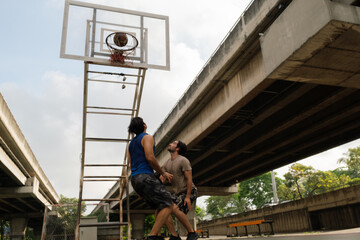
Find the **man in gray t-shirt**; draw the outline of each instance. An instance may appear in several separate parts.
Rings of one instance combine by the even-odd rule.
[[[192,170],[191,165],[188,159],[181,155],[177,155],[174,159],[168,159],[167,161],[162,167],[163,170],[170,173],[174,176],[171,183],[173,190],[175,194],[186,193],[188,189],[187,185],[187,181],[189,181],[189,186],[191,183],[191,189],[196,188],[192,181]]]
[[[191,165],[189,160],[183,156],[186,153],[187,149],[186,145],[182,142],[177,140],[169,144],[168,151],[170,152],[171,158],[166,161],[162,168],[165,171],[173,175],[171,182],[173,189],[172,199],[177,207],[176,209],[173,208],[173,213],[179,220],[186,229],[188,233],[187,240],[191,240],[196,239],[199,237],[192,227],[186,215],[191,208],[191,204],[195,201],[198,195],[197,189],[192,181],[192,170]],[[172,218],[169,216],[166,225],[170,232],[171,233],[170,240],[180,240],[181,238],[175,236],[177,235]],[[160,175],[160,179],[164,182],[164,178]]]

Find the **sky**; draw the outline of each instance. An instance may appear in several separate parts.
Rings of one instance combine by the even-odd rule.
[[[0,28],[2,33],[0,40],[0,91],[42,168],[58,194],[62,194],[68,197],[78,197],[80,168],[82,116],[83,62],[60,58],[60,45],[63,20],[64,0],[13,0],[9,1],[0,1]],[[146,121],[149,133],[153,134],[180,98],[249,3],[251,0],[229,0],[225,1],[203,0],[194,1],[184,0],[152,0],[133,0],[129,1],[113,0],[86,0],[86,2],[170,16],[170,37],[171,71],[165,71],[148,69],[146,76],[140,114]],[[301,161],[302,164],[311,165],[316,169],[327,170],[341,167],[336,163],[350,147],[360,146],[360,139]],[[276,170],[278,176],[282,176],[288,169],[289,165]],[[106,192],[110,186],[97,186]]]

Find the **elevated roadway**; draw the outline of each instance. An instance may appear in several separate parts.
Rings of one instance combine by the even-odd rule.
[[[156,156],[162,165],[168,158],[167,146],[173,139],[180,139],[188,144],[187,156],[190,160],[193,168],[193,179],[196,185],[210,195],[221,194],[220,188],[228,190],[237,183],[285,165],[356,139],[360,138],[360,68],[360,1],[334,0],[324,0],[309,1],[299,0],[255,0],[242,15],[197,76],[191,85],[161,125],[154,135],[157,143]],[[131,208],[134,212],[148,207],[134,195],[131,199]],[[115,187],[108,192],[108,196],[118,194]],[[116,209],[116,204],[112,202],[112,207]]]
[[[0,95],[0,220],[10,220],[12,227],[11,232],[13,239],[17,239],[17,234],[21,240],[22,231],[26,225],[33,227],[37,234],[41,234],[41,229],[45,205],[55,204],[59,202],[59,197],[45,174],[41,168],[33,153],[15,120],[1,94]]]

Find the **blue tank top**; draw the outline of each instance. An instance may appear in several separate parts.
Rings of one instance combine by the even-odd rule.
[[[145,157],[145,154],[144,149],[141,143],[142,139],[148,133],[141,133],[132,139],[129,145],[129,151],[131,159],[131,177],[138,174],[147,173],[154,174],[154,171],[149,164]],[[154,152],[155,150],[155,145],[153,150]]]

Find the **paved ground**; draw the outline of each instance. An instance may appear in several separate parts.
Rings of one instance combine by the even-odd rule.
[[[266,236],[260,236],[238,237],[215,236],[210,236],[209,240],[220,240],[225,239],[223,240],[240,239],[250,239],[248,238],[255,239],[268,238],[272,240],[360,240],[360,228],[353,228],[351,229],[341,230],[335,231],[313,232],[298,233],[288,234],[277,234],[270,236],[264,235]],[[208,238],[204,238],[204,240],[206,239]]]

